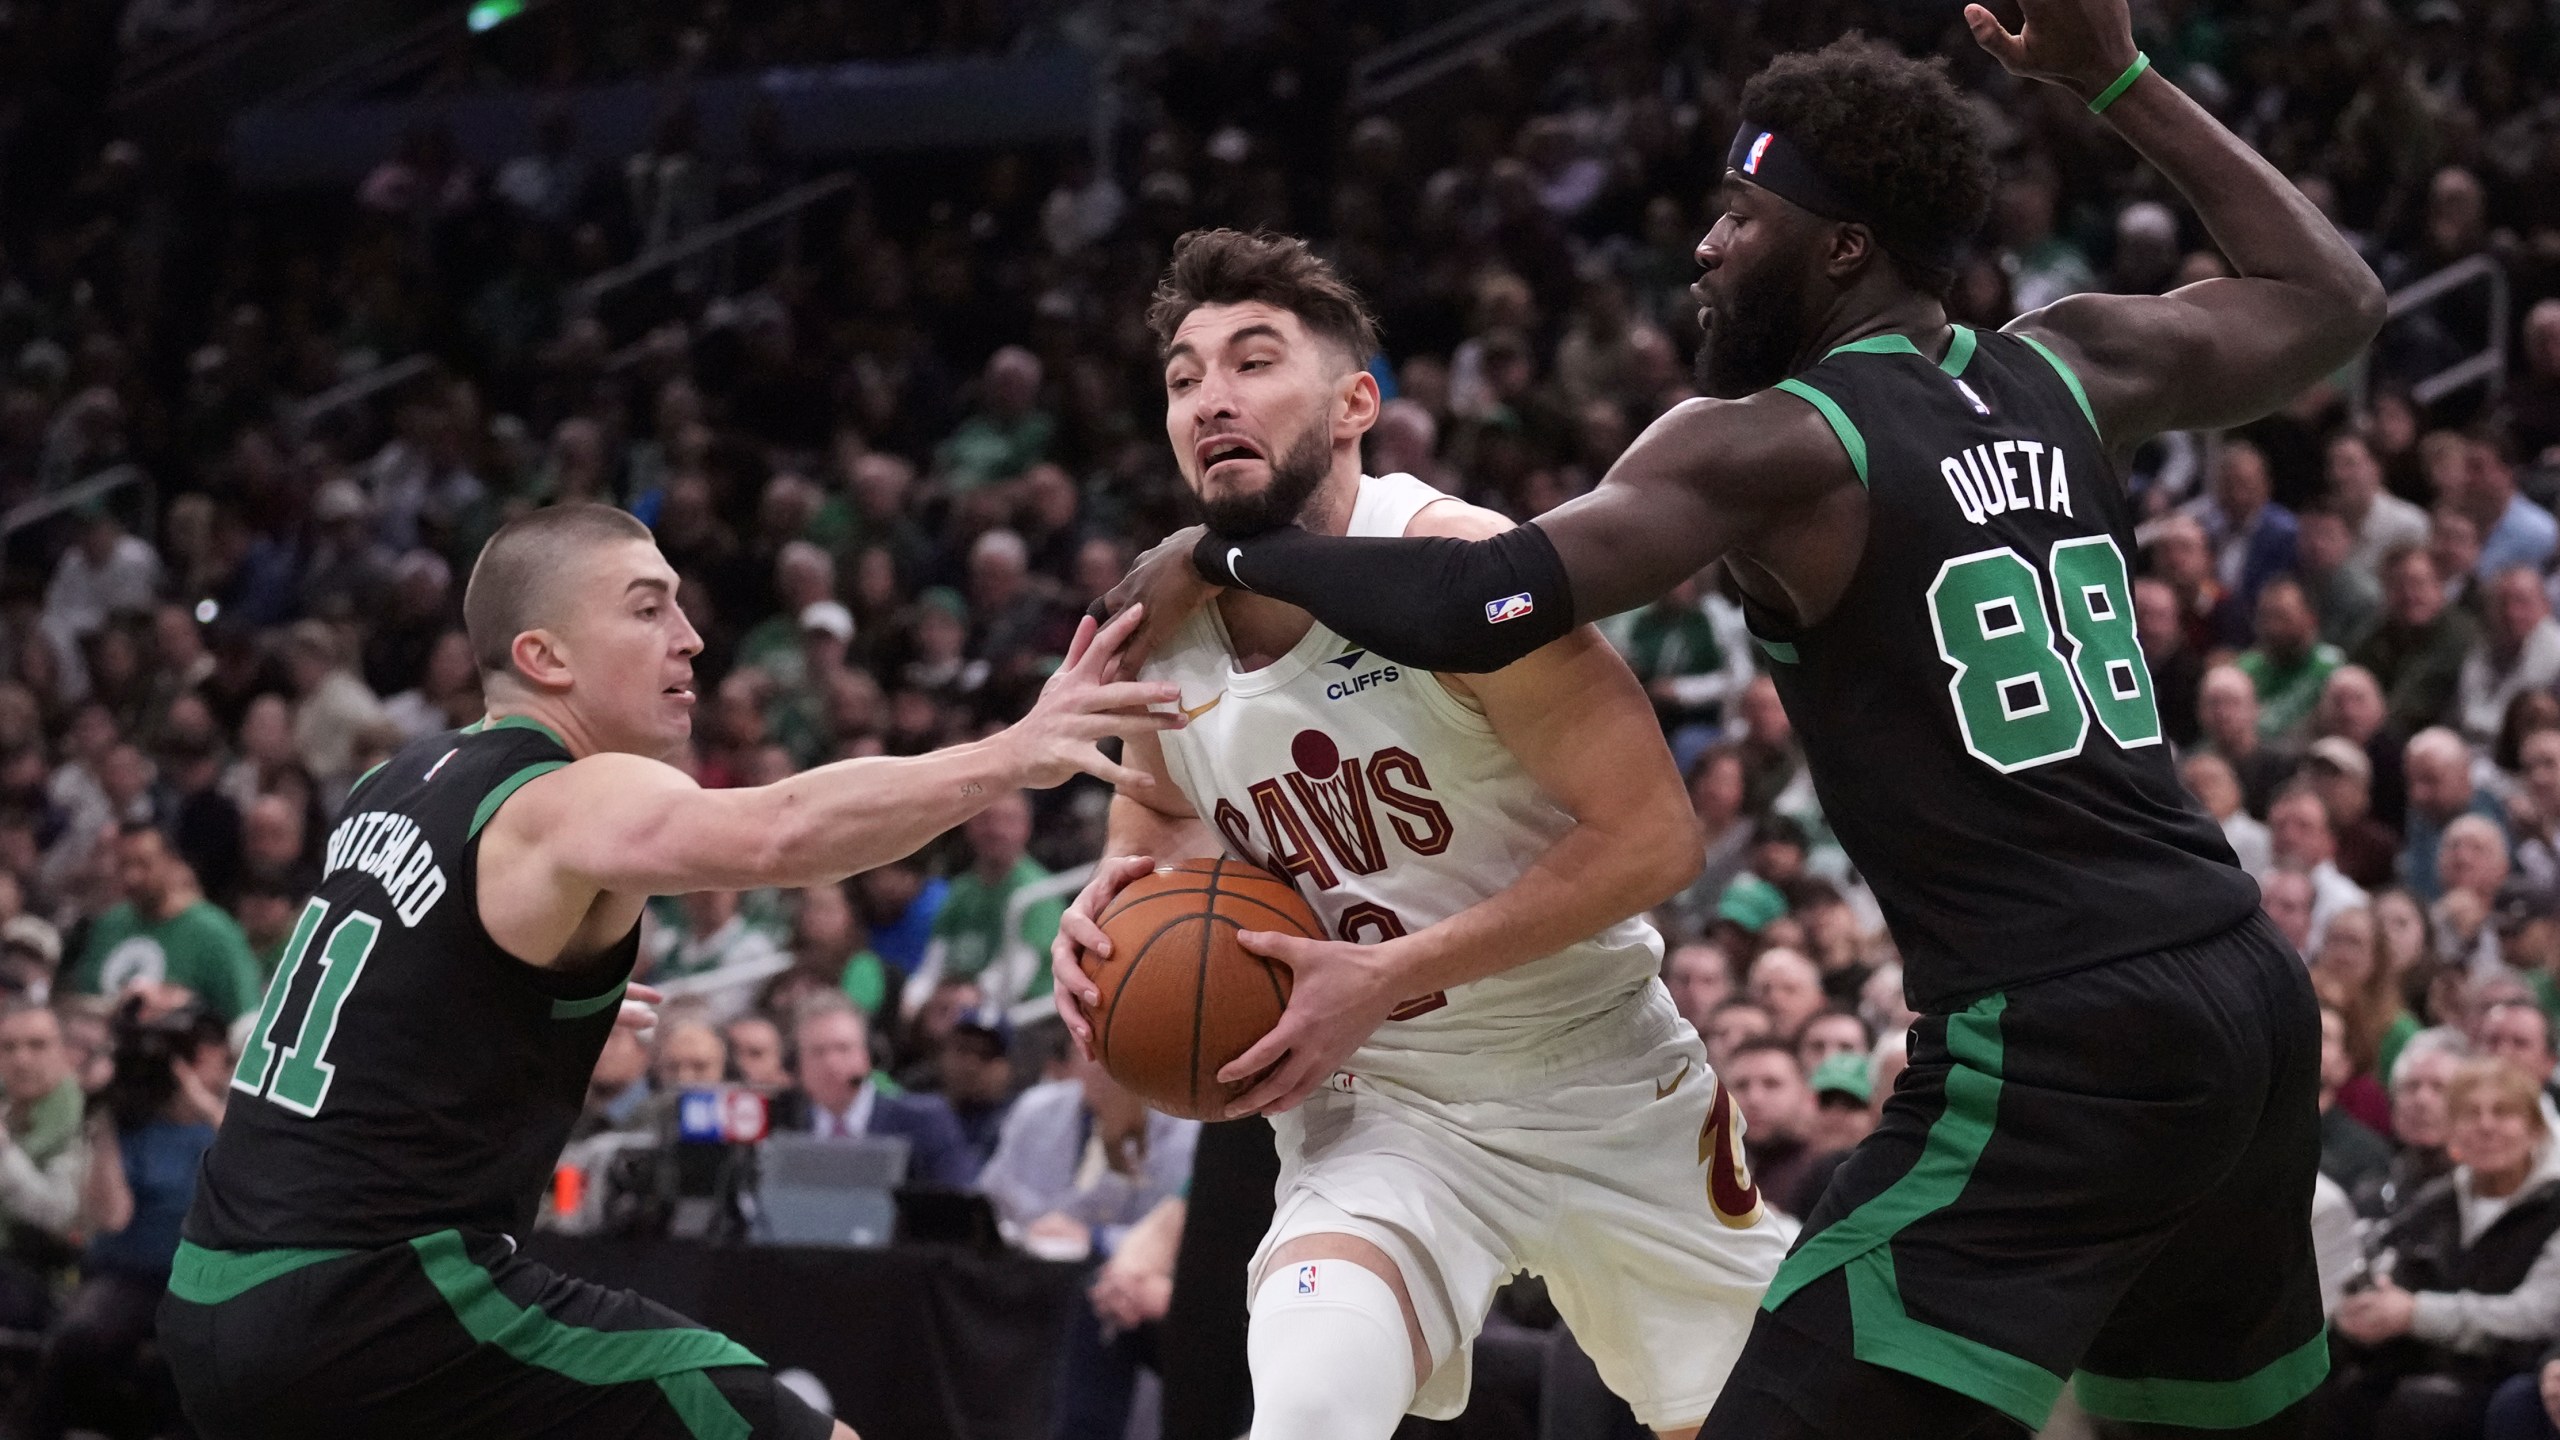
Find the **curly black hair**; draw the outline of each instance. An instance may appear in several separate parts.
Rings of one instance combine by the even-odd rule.
[[[1938,59],[1916,60],[1854,32],[1819,50],[1782,55],[1747,82],[1741,111],[1751,125],[1780,132],[1854,202],[1904,276],[1915,287],[1944,298],[1955,271],[1914,259],[1914,252],[1949,252],[1981,230],[1997,178],[1977,117]]]

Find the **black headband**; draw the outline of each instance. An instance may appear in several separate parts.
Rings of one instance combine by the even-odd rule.
[[[1941,270],[1953,267],[1957,243],[1953,239],[1928,241],[1885,234],[1854,200],[1782,134],[1746,120],[1732,141],[1727,158],[1727,168],[1787,201],[1830,220],[1860,222],[1876,229],[1880,244],[1916,263]]]

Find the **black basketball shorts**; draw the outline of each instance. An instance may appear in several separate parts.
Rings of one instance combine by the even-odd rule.
[[[1988,1432],[2041,1427],[2067,1381],[2085,1410],[2112,1419],[2225,1431],[2272,1421],[2317,1388],[2328,1366],[2309,1217],[2317,1161],[2319,1024],[2304,965],[2261,915],[2193,944],[2017,987],[1915,1024],[1910,1062],[1875,1131],[1841,1166],[1767,1293],[1755,1330],[1703,1435],[1726,1440],[1790,1413],[1794,1432],[1872,1437],[1957,1433],[1944,1402],[1968,1396]]]
[[[218,1251],[182,1246],[160,1318],[160,1340],[189,1416],[207,1440],[367,1440],[609,1436],[648,1440],[826,1440],[833,1423],[788,1391],[743,1347],[639,1296],[580,1281],[518,1257],[507,1238],[448,1230],[384,1249]]]

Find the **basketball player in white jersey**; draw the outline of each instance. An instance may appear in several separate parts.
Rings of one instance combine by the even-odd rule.
[[[1497,673],[1456,678],[1398,667],[1351,647],[1296,608],[1230,590],[1157,651],[1144,678],[1179,683],[1185,728],[1130,741],[1124,762],[1161,782],[1114,799],[1106,859],[1067,917],[1054,953],[1059,1008],[1082,1046],[1097,993],[1075,960],[1078,948],[1108,953],[1094,915],[1155,861],[1226,853],[1291,878],[1335,940],[1248,933],[1242,943],[1292,968],[1291,1003],[1274,1031],[1220,1076],[1237,1094],[1230,1114],[1272,1114],[1283,1164],[1277,1215],[1254,1261],[1249,1342],[1257,1440],[1386,1440],[1405,1412],[1448,1419],[1466,1406],[1469,1346],[1497,1290],[1518,1269],[1537,1273],[1604,1378],[1656,1432],[1689,1437],[1718,1394],[1786,1242],[1742,1168],[1738,1116],[1656,975],[1662,942],[1637,915],[1686,884],[1701,862],[1695,823],[1648,700],[1624,664],[1588,626]],[[1298,241],[1215,231],[1184,238],[1149,316],[1165,351],[1169,435],[1184,475],[1225,534],[1295,521],[1322,534],[1485,536],[1510,523],[1402,475],[1364,477],[1358,448],[1380,405],[1376,382],[1360,368],[1375,339],[1356,296]]]

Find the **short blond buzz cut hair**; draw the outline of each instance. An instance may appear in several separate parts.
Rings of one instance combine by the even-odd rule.
[[[649,528],[626,511],[601,503],[579,502],[542,508],[504,524],[485,544],[467,582],[463,608],[466,633],[476,666],[483,677],[517,673],[512,654],[515,638],[553,622],[559,581],[579,554],[607,543],[655,540]]]

